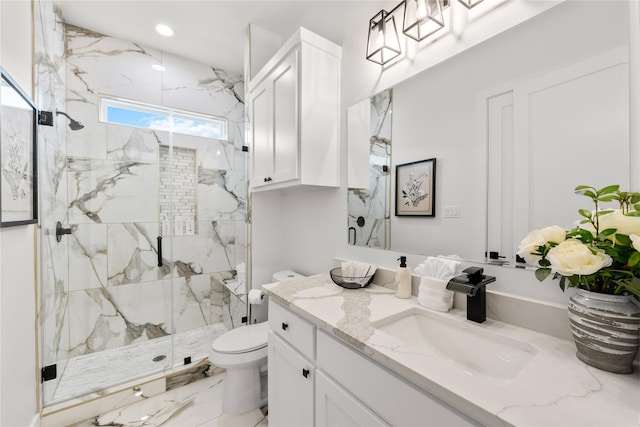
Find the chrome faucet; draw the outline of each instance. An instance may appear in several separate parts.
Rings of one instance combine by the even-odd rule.
[[[446,289],[467,294],[467,319],[479,323],[486,321],[486,284],[493,282],[497,279],[492,276],[487,276],[483,274],[483,268],[479,267],[470,267],[462,271],[466,274],[453,277],[447,284]]]

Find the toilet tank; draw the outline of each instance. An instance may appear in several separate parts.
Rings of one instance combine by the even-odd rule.
[[[291,270],[283,270],[281,271],[275,272],[272,276],[272,281],[275,282],[279,282],[287,280],[293,280],[291,279],[301,278],[305,277],[305,276]]]
[[[253,305],[251,309],[251,313],[252,317],[254,323],[266,321],[268,316],[268,296],[263,297],[263,303],[258,305]],[[272,283],[278,282],[300,278],[307,277],[291,270],[283,270],[273,273],[272,278]]]

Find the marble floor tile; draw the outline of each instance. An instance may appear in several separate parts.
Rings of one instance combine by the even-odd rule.
[[[225,374],[223,372],[187,385],[110,412],[98,416],[73,425],[68,427],[115,426],[127,427],[148,426],[179,427],[197,427],[202,426],[213,427],[240,426],[245,427],[256,426],[267,427],[267,419],[259,409],[240,415],[228,415],[222,413],[222,399]]]
[[[47,404],[62,402],[85,394],[102,390],[108,387],[168,369],[182,365],[185,357],[191,357],[192,362],[208,357],[211,343],[227,330],[222,322],[212,325],[173,335],[173,367],[170,358],[172,351],[171,336],[156,339],[134,344],[121,348],[88,354],[70,359],[54,394],[51,400]],[[156,355],[164,355],[167,357],[158,363],[153,360]]]

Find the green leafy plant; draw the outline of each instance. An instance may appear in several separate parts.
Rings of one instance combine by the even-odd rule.
[[[630,293],[640,300],[640,193],[634,192],[620,191],[619,185],[611,185],[600,189],[582,185],[575,188],[575,193],[590,198],[596,208],[592,211],[581,208],[578,212],[582,218],[575,228],[566,230],[558,226],[552,226],[530,232],[521,242],[518,254],[529,264],[538,267],[535,273],[538,280],[542,281],[553,274],[553,279],[559,279],[559,286],[563,291],[568,287],[575,287],[594,292],[616,295]],[[616,202],[619,207],[603,209],[602,204]]]

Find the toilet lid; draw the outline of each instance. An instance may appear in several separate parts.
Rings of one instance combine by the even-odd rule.
[[[230,354],[245,353],[267,346],[268,321],[260,323],[244,326],[228,331],[214,341],[211,347],[217,352]]]

